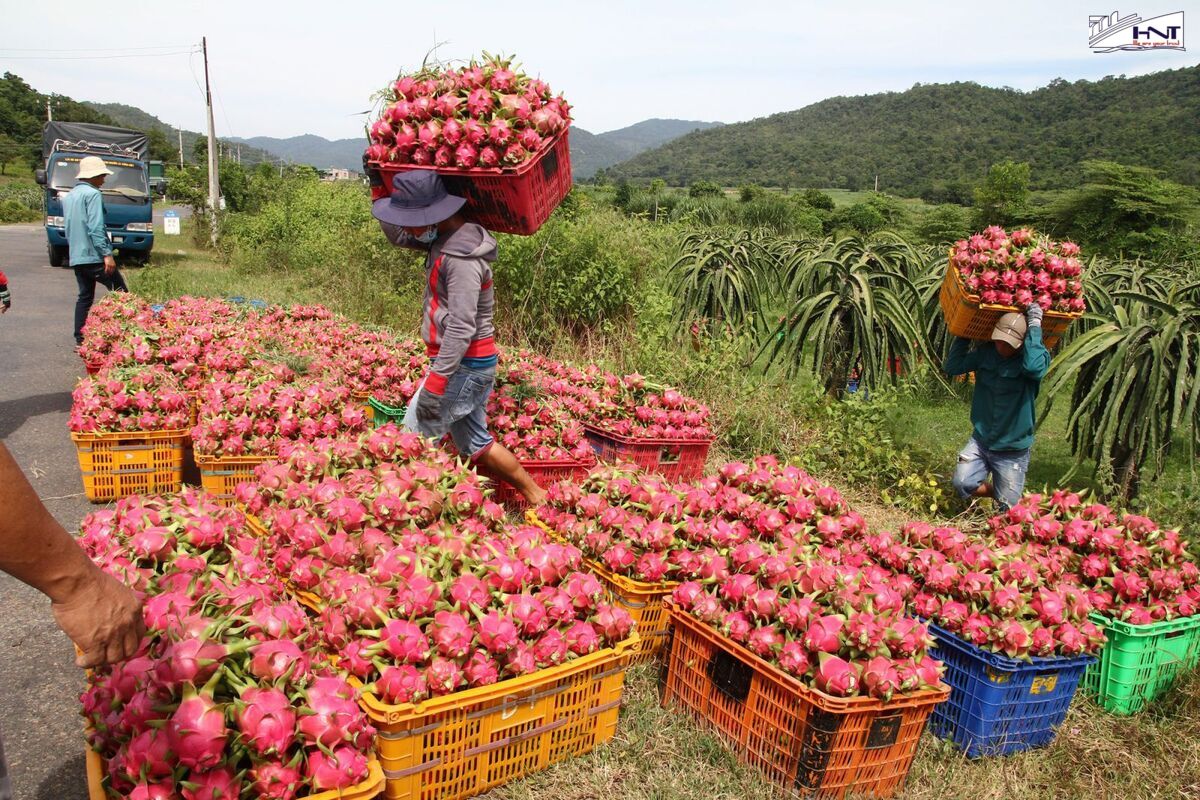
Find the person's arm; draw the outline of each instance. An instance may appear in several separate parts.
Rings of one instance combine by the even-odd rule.
[[[3,271],[0,271],[0,314],[5,313],[11,306],[11,297],[6,276]]]
[[[437,395],[442,395],[450,377],[456,372],[477,331],[476,320],[483,275],[480,261],[471,259],[461,260],[445,257],[443,263],[447,294],[447,317],[438,353],[431,366],[430,373],[425,383],[426,390]]]
[[[976,370],[979,362],[979,350],[971,348],[972,340],[960,337],[956,337],[945,360],[942,368],[945,373],[952,376],[965,374]]]
[[[419,241],[405,231],[402,227],[379,221],[381,228],[391,244],[400,247],[424,251],[428,251],[430,246]]]
[[[112,246],[105,233],[103,204],[101,196],[98,191],[94,194],[90,193],[85,199],[84,205],[88,234],[91,241],[98,254],[102,256],[106,272],[110,273],[115,267],[115,260],[112,255]]]
[[[70,535],[51,516],[4,445],[0,444],[0,544],[0,569],[48,596],[57,623],[81,651],[75,660],[78,666],[88,668],[123,660],[135,654],[144,630],[140,601],[132,590],[105,573],[93,563]]]
[[[1036,380],[1042,379],[1048,371],[1051,357],[1042,340],[1042,321],[1043,311],[1038,305],[1033,305],[1026,311],[1027,325],[1027,330],[1022,350],[1022,370],[1026,377]]]

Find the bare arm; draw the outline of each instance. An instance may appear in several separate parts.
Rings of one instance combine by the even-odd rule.
[[[0,544],[0,569],[47,595],[52,600],[52,611],[59,626],[81,650],[75,663],[86,668],[119,661],[134,655],[143,631],[141,604],[134,592],[100,570],[87,556],[70,535],[54,519],[42,503],[5,446],[0,444]]]

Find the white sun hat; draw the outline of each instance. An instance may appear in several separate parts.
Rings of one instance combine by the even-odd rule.
[[[77,179],[83,180],[96,177],[102,175],[110,175],[114,174],[106,165],[104,161],[98,156],[86,156],[80,161]]]

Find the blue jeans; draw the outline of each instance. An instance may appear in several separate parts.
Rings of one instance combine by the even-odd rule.
[[[449,432],[460,455],[473,459],[479,458],[495,441],[487,429],[486,406],[495,383],[495,366],[480,370],[461,366],[449,379],[443,399],[441,419],[431,423],[420,422],[416,415],[416,404],[424,385],[414,395],[407,409],[403,422],[404,428],[438,441]]]
[[[973,436],[960,452],[953,478],[953,485],[962,499],[966,500],[991,474],[994,496],[1000,509],[1005,510],[1011,507],[1021,498],[1032,449],[1013,451],[993,451],[986,448]]]

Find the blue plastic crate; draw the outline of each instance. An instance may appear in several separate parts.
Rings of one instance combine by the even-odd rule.
[[[1054,739],[1086,670],[1096,660],[1090,656],[1034,658],[1030,661],[1017,660],[976,647],[933,623],[928,628],[938,642],[930,654],[947,665],[944,680],[952,689],[949,701],[935,708],[928,727],[934,735],[954,741],[970,758],[1005,755],[1047,745]]]

